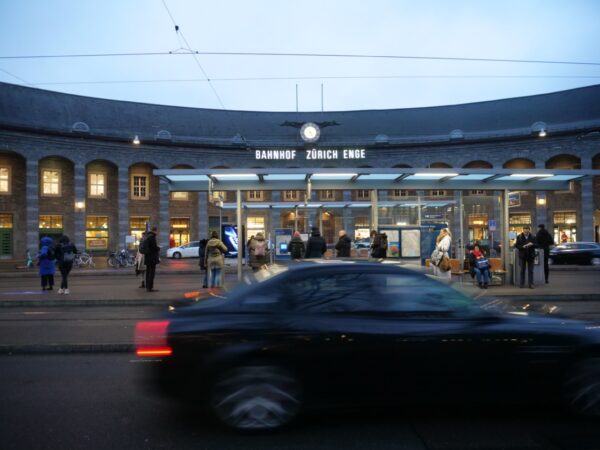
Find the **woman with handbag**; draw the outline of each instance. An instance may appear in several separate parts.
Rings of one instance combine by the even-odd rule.
[[[469,254],[469,263],[471,270],[472,276],[475,276],[478,284],[480,288],[487,289],[490,281],[490,267],[489,262],[484,253],[476,244]]]
[[[436,245],[431,257],[434,276],[445,278],[449,280],[451,276],[449,252],[451,245],[451,235],[448,228],[442,228],[436,240]]]

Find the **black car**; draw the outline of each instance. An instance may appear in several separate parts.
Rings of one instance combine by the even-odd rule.
[[[571,243],[564,243],[556,246],[549,251],[549,264],[585,264],[600,265],[600,244],[593,242],[575,242]]]
[[[191,306],[175,307],[161,320],[140,322],[136,328],[136,355],[155,364],[141,364],[152,381],[164,391],[177,395],[194,405],[203,403],[219,420],[232,427],[245,430],[276,428],[290,421],[305,407],[360,404],[370,402],[398,405],[422,404],[442,398],[461,403],[468,398],[479,400],[498,396],[503,400],[524,395],[539,395],[544,399],[565,399],[573,410],[588,414],[600,415],[600,327],[581,322],[540,316],[493,313],[479,307],[469,298],[423,273],[390,264],[323,261],[276,269],[278,273],[258,272],[263,281],[228,293],[211,292]]]

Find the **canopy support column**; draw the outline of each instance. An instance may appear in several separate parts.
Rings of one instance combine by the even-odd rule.
[[[242,279],[242,250],[244,245],[242,233],[242,208],[241,191],[239,188],[236,192],[236,200],[237,204],[236,213],[236,222],[238,234],[238,241],[237,264],[237,278],[239,283]]]
[[[510,265],[511,257],[510,259],[509,229],[509,190],[503,190],[502,201],[502,256],[503,264],[506,275],[505,282],[510,283],[513,271]],[[493,247],[493,241],[492,244]]]
[[[371,193],[371,229],[374,230],[378,230],[378,191],[377,189],[373,189],[370,193]]]

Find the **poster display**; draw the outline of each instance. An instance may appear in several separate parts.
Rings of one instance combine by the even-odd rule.
[[[399,230],[397,229],[383,229],[379,231],[386,234],[388,243],[387,256],[388,258],[392,257],[397,259],[400,255],[400,251]]]
[[[410,229],[406,230],[401,230],[401,246],[402,252],[401,256],[408,258],[416,258],[421,256],[421,231],[418,229]]]
[[[231,258],[237,257],[239,248],[239,240],[237,230],[237,226],[229,224],[223,224],[222,227],[221,234],[223,243],[224,243],[228,250],[224,257]]]
[[[290,259],[291,257],[288,248],[288,244],[292,238],[293,229],[289,228],[278,228],[274,230],[275,234],[275,258],[280,260],[285,259]]]

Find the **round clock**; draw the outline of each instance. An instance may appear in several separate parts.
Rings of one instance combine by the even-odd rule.
[[[319,139],[320,135],[320,128],[316,123],[308,122],[303,124],[300,130],[300,134],[302,139],[307,142],[315,142]]]

